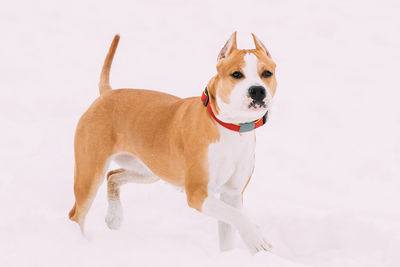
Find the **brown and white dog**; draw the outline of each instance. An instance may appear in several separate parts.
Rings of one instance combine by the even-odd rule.
[[[100,95],[83,115],[78,123],[75,136],[75,167],[74,190],[76,201],[69,215],[70,219],[78,223],[83,233],[85,218],[111,160],[115,161],[122,168],[109,171],[107,175],[108,197],[109,206],[105,221],[110,229],[119,229],[122,219],[122,211],[119,194],[121,185],[129,182],[146,184],[158,181],[160,178],[176,186],[183,187],[186,193],[189,206],[219,221],[219,234],[221,251],[233,248],[235,227],[252,253],[269,249],[270,245],[265,240],[256,226],[240,211],[242,204],[242,195],[250,179],[254,168],[255,154],[255,128],[265,123],[266,115],[276,90],[275,65],[268,51],[257,37],[253,35],[255,49],[245,50],[237,50],[236,31],[226,43],[218,56],[217,73],[209,82],[203,96],[183,99],[164,93],[147,90],[125,89],[112,90],[109,81],[110,68],[119,40],[119,35],[115,36],[105,60],[99,85]]]

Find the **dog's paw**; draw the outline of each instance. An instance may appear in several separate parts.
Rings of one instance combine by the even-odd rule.
[[[261,251],[271,251],[272,247],[266,240],[263,236],[261,232],[258,228],[254,226],[246,231],[242,234],[241,235],[243,240],[247,246],[252,255],[253,255]]]
[[[105,221],[107,225],[111,230],[115,230],[119,229],[122,223],[122,208],[120,204],[110,204],[108,208],[106,218],[105,216]]]

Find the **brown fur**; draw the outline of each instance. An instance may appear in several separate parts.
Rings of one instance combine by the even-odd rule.
[[[112,170],[107,173],[107,184],[108,182],[107,189],[107,194],[109,199],[115,200],[119,199],[120,191],[120,184],[113,179],[113,177],[117,174],[125,172],[125,169],[121,168],[120,169]]]
[[[75,138],[75,156],[76,160],[75,173],[76,212],[72,213],[71,219],[79,222],[81,217],[85,215],[103,177],[106,161],[112,155],[119,152],[128,152],[141,159],[151,170],[155,175],[175,185],[185,186],[190,206],[200,210],[202,202],[206,195],[206,186],[208,181],[207,150],[209,144],[219,139],[219,133],[214,121],[202,104],[199,97],[180,99],[174,96],[154,91],[125,89],[108,91],[97,99],[79,121]],[[199,183],[205,185],[199,187]]]
[[[121,168],[113,170],[112,170],[107,173],[106,178],[107,176],[107,181],[109,180],[112,175],[119,173],[125,172],[125,169]]]
[[[101,76],[99,84],[99,91],[100,95],[107,91],[112,89],[109,82],[109,75],[111,67],[112,62],[120,39],[120,37],[117,33],[114,38],[108,52],[106,57],[104,63],[101,74]]]
[[[127,89],[111,90],[109,83],[109,72],[119,39],[117,34],[112,43],[104,63],[99,86],[101,95],[82,116],[76,128],[75,141],[75,166],[74,189],[76,201],[69,214],[70,219],[79,223],[83,232],[84,220],[99,187],[103,179],[107,161],[114,154],[121,152],[127,152],[137,157],[157,176],[172,184],[185,187],[189,206],[201,211],[202,204],[208,195],[207,188],[209,178],[207,154],[209,144],[218,141],[220,137],[216,123],[203,105],[199,97],[194,97],[183,99],[167,94],[155,91]],[[234,82],[230,76],[230,72],[242,67],[244,54],[250,51],[260,59],[260,72],[264,67],[274,71],[275,65],[261,49],[251,50],[236,50],[236,32],[234,46],[230,49],[228,58],[221,59],[217,67],[218,74],[210,80],[208,87],[210,94],[210,103],[215,113],[218,114],[218,107],[214,98],[218,93],[224,101],[229,101],[229,91]],[[273,77],[268,83],[275,84]],[[109,172],[108,177],[114,173],[119,171]]]

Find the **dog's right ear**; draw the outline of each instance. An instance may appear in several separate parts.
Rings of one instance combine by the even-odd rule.
[[[230,38],[226,43],[220,52],[218,56],[218,58],[217,62],[219,62],[223,59],[229,56],[232,52],[233,51],[237,49],[236,34],[236,30],[231,36]]]

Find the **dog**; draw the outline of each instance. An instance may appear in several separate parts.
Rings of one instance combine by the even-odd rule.
[[[255,129],[265,124],[277,86],[275,75],[276,66],[264,44],[252,33],[255,49],[238,49],[235,31],[219,53],[217,60],[217,74],[211,78],[201,96],[182,99],[172,95],[151,90],[125,89],[112,90],[109,81],[109,74],[112,62],[120,37],[115,35],[103,65],[99,86],[100,95],[81,117],[76,129],[74,144],[75,156],[74,185],[75,203],[69,214],[70,219],[78,223],[83,234],[85,219],[97,191],[103,180],[110,161],[116,162],[121,168],[109,171],[106,176],[107,182],[108,209],[105,221],[110,229],[118,229],[122,221],[122,211],[120,199],[120,186],[129,182],[143,184],[154,183],[160,179],[184,189],[189,207],[218,220],[220,250],[225,251],[233,248],[235,228],[252,254],[262,251],[270,250],[271,246],[265,239],[256,225],[251,222],[241,211],[243,194],[252,175],[255,162]]]

